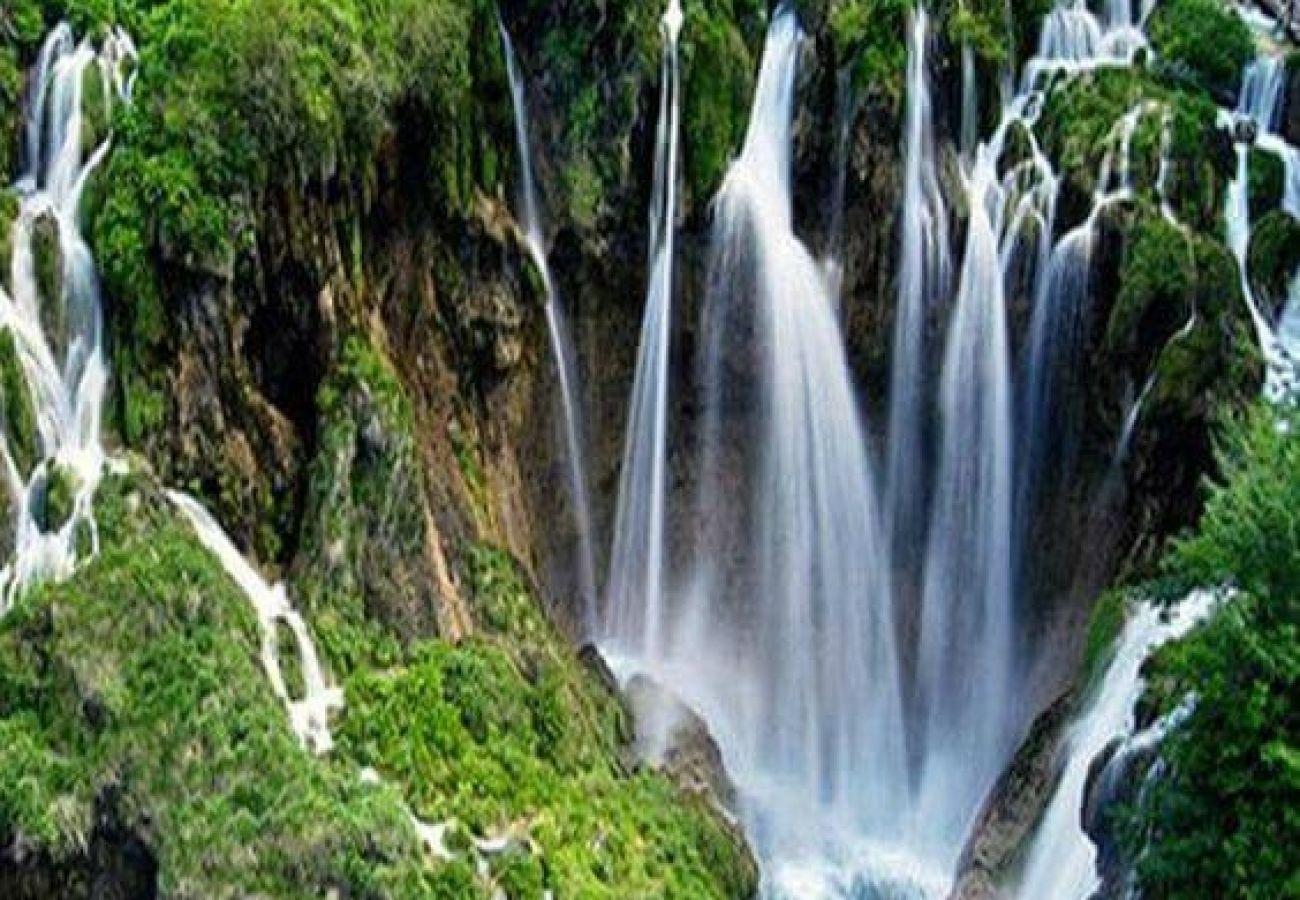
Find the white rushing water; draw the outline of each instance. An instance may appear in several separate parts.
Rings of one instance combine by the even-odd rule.
[[[678,45],[683,19],[680,3],[672,0],[662,20],[664,47],[654,184],[650,228],[649,278],[635,378],[627,425],[606,598],[605,633],[610,641],[630,643],[625,650],[647,658],[658,658],[663,652],[664,600],[663,596],[669,373],[679,146],[680,95]]]
[[[917,679],[920,769],[919,799],[914,809],[916,839],[947,867],[954,864],[969,825],[987,789],[998,776],[1015,736],[1008,701],[1014,667],[1011,539],[1012,459],[1011,382],[1002,272],[995,227],[982,200],[995,174],[996,161],[980,146],[969,192],[972,202],[963,270],[949,327],[940,388],[940,450],[923,586]]]
[[[528,126],[526,88],[511,39],[503,23],[497,21],[510,84],[520,175],[519,203],[525,246],[542,280],[546,296],[545,313],[560,393],[570,500],[576,535],[575,546],[577,585],[582,600],[584,629],[591,635],[598,630],[597,592],[589,495],[584,446],[584,431],[578,399],[577,368],[572,339],[547,257],[546,242],[536,188]]]
[[[837,324],[833,284],[794,231],[791,146],[797,64],[802,34],[792,10],[781,8],[772,19],[743,150],[729,169],[715,203],[707,293],[702,310],[704,420],[695,585],[682,585],[665,597],[657,625],[640,621],[630,634],[613,634],[606,645],[621,672],[648,670],[707,716],[743,793],[743,814],[767,867],[767,890],[775,896],[807,896],[797,885],[805,863],[838,857],[857,867],[862,844],[887,837],[907,792],[895,631],[870,460]],[[653,659],[642,656],[647,631],[663,638],[663,652]],[[735,566],[716,547],[729,539],[745,565]]]
[[[16,188],[21,198],[19,217],[13,227],[12,299],[0,289],[0,325],[12,336],[38,429],[40,457],[30,473],[23,473],[14,455],[12,421],[5,424],[4,459],[16,516],[14,558],[0,574],[6,603],[32,582],[71,576],[84,529],[91,553],[98,547],[92,502],[107,461],[100,434],[107,369],[103,346],[103,314],[94,260],[79,230],[78,215],[81,191],[111,146],[107,136],[83,159],[86,107],[101,103],[106,122],[113,104],[130,102],[134,78],[135,47],[123,31],[110,32],[97,52],[88,42],[77,43],[68,24],[60,24],[48,35],[35,65],[28,97],[24,147],[24,174]],[[330,748],[328,713],[342,704],[341,693],[327,684],[305,622],[290,606],[282,586],[268,586],[247,562],[212,517],[192,498],[173,492],[168,497],[184,512],[199,536],[254,605],[262,631],[262,661],[275,694],[285,702],[293,729],[305,746],[322,753]],[[60,268],[60,296],[44,296],[37,271],[34,246],[37,223],[43,219],[54,222]],[[57,468],[73,480],[73,498],[69,519],[49,532],[41,526],[47,484]],[[291,697],[281,666],[278,627],[283,625],[294,638],[304,688],[302,697]],[[84,96],[85,85],[101,83],[103,96]],[[91,66],[97,66],[102,77],[96,82],[86,77]]]
[[[256,611],[261,633],[261,661],[275,695],[286,705],[292,729],[306,748],[319,755],[332,749],[329,715],[343,706],[343,691],[329,684],[305,621],[293,607],[282,584],[270,584],[251,566],[218,523],[197,500],[180,492],[168,491],[168,497],[187,518],[202,543],[220,562],[226,572],[245,594]],[[299,697],[290,693],[281,657],[280,626],[286,627],[291,635],[303,689]]]
[[[11,297],[0,287],[0,327],[13,344],[27,397],[5,396],[6,424],[3,445],[3,467],[13,513],[13,556],[0,572],[0,613],[7,609],[18,592],[38,581],[69,577],[80,553],[95,553],[98,542],[92,502],[107,459],[99,433],[107,378],[98,278],[77,218],[82,191],[110,147],[107,134],[85,155],[84,107],[93,101],[106,111],[130,100],[135,51],[129,37],[119,30],[107,35],[98,51],[88,42],[77,43],[69,26],[61,24],[45,40],[29,84],[24,146],[24,174],[15,187],[20,197],[19,214],[12,227]],[[15,413],[21,404],[30,404],[35,420],[35,460],[22,459],[17,442]],[[70,513],[63,522],[50,522],[47,500],[60,479],[71,493]],[[54,284],[41,284],[36,245],[39,230],[54,240],[42,250],[54,271]],[[83,97],[84,86],[99,83],[103,96]],[[88,77],[92,67],[102,76],[96,81]]]
[[[1132,739],[1136,730],[1135,706],[1143,691],[1142,665],[1158,647],[1183,637],[1209,616],[1217,604],[1212,592],[1196,592],[1168,612],[1146,602],[1131,611],[1103,677],[1078,720],[1071,726],[1065,742],[1066,762],[1062,776],[1050,800],[1030,849],[1017,895],[1025,900],[1087,900],[1101,884],[1096,869],[1097,848],[1082,828],[1082,813],[1091,763],[1116,739]]]
[[[84,188],[109,149],[108,134],[85,154],[85,106],[97,102],[107,115],[114,104],[130,102],[136,48],[121,30],[108,34],[98,51],[87,42],[78,43],[68,25],[59,25],[44,41],[27,93],[23,175],[14,187],[21,201],[12,232],[14,257],[8,261],[13,298],[0,287],[0,327],[13,344],[27,397],[6,397],[3,457],[12,521],[13,556],[0,573],[0,614],[24,588],[39,581],[69,577],[80,553],[95,553],[99,539],[95,526],[94,497],[106,460],[99,426],[108,374],[105,362],[98,276],[76,216]],[[35,419],[35,459],[22,459],[15,431],[20,404],[29,404]],[[56,480],[71,499],[65,522],[52,522],[49,508]],[[53,274],[53,284],[42,284],[37,257],[42,254]],[[101,96],[83,97],[85,85],[101,85]],[[42,251],[35,247],[40,231],[45,234]],[[98,83],[87,75],[98,68]]]
[[[920,9],[913,16],[909,30],[901,248],[892,363],[885,479],[886,503],[893,566],[910,568],[916,564],[923,544],[925,527],[924,414],[926,363],[924,340],[926,314],[948,293],[950,277],[948,218],[938,180],[927,55],[929,28],[928,15]]]
[[[1254,144],[1238,136],[1236,148],[1237,172],[1229,186],[1225,212],[1227,243],[1238,263],[1242,287],[1267,366],[1266,398],[1276,401],[1294,394],[1300,355],[1300,277],[1294,279],[1287,297],[1256,297],[1249,275],[1249,248],[1253,224],[1249,197],[1251,146],[1278,157],[1283,167],[1283,192],[1280,208],[1294,218],[1300,218],[1300,149],[1289,144],[1277,131],[1285,101],[1286,61],[1281,55],[1261,55],[1247,67],[1235,111],[1220,111],[1220,124],[1227,129],[1244,125],[1254,132]],[[1255,29],[1271,28],[1271,20],[1258,21],[1247,18]],[[1272,307],[1281,309],[1275,316]]]
[[[818,266],[794,233],[791,155],[795,79],[801,33],[793,12],[783,7],[773,19],[764,53],[748,132],[740,155],[726,175],[716,203],[706,323],[751,316],[751,353],[759,354],[755,385],[759,415],[752,427],[761,449],[749,474],[753,516],[746,556],[753,566],[753,592],[731,599],[735,608],[720,611],[727,642],[738,648],[743,635],[745,662],[753,673],[754,701],[740,726],[742,768],[755,767],[765,781],[793,792],[826,817],[867,833],[884,833],[902,795],[903,735],[893,612],[884,571],[872,473],[831,297]],[[816,839],[801,821],[768,821],[783,847]],[[725,482],[706,486],[721,503],[731,487]]]

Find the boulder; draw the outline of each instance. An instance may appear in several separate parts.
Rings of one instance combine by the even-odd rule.
[[[726,770],[721,751],[703,719],[672,692],[658,682],[644,675],[635,675],[625,686],[625,696],[635,721],[635,748],[640,759],[668,774],[685,792],[710,795],[726,809],[734,811],[736,804],[736,788]]]

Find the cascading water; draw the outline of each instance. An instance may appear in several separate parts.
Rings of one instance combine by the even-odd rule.
[[[292,728],[302,744],[316,754],[326,753],[333,747],[328,715],[343,706],[343,691],[329,685],[307,626],[300,614],[293,608],[283,585],[271,585],[250,565],[217,522],[197,500],[179,492],[169,491],[167,496],[187,518],[202,543],[220,562],[225,571],[247,596],[257,615],[261,633],[261,661],[275,695],[286,705]],[[292,696],[284,676],[279,635],[280,625],[287,628],[293,639],[303,688],[301,697]]]
[[[919,565],[919,559],[905,559],[907,553],[918,553],[924,541],[925,495],[923,412],[926,360],[924,342],[926,311],[949,291],[949,246],[947,216],[937,177],[927,59],[928,16],[922,9],[914,14],[909,33],[909,43],[901,253],[892,364],[885,484],[892,565],[906,569]]]
[[[97,53],[87,41],[78,45],[68,24],[59,24],[46,39],[31,78],[24,146],[25,171],[16,188],[23,200],[13,229],[13,300],[0,289],[0,326],[11,336],[35,418],[42,457],[25,481],[11,445],[13,422],[6,421],[3,449],[16,516],[14,559],[0,573],[6,604],[21,590],[39,580],[71,576],[84,529],[92,554],[98,546],[92,499],[107,463],[99,429],[108,370],[102,344],[103,316],[94,261],[78,229],[78,208],[85,184],[110,149],[107,136],[83,161],[83,111],[88,102],[102,103],[106,113],[114,103],[131,102],[136,52],[129,36],[120,30],[110,33]],[[275,694],[286,704],[292,727],[305,747],[322,754],[331,746],[328,715],[342,704],[342,692],[328,686],[305,622],[291,607],[282,586],[269,586],[250,566],[210,515],[192,498],[170,491],[168,496],[186,516],[200,538],[252,602],[262,628],[262,661]],[[46,216],[54,222],[62,264],[59,294],[51,297],[37,275],[33,247],[36,223]],[[40,515],[54,471],[63,470],[75,485],[69,519],[50,532]],[[303,696],[291,698],[281,666],[278,627],[282,624],[293,634],[303,683]],[[101,68],[103,97],[83,96],[86,72],[92,64]]]
[[[1213,593],[1199,592],[1188,597],[1169,613],[1147,603],[1133,611],[1120,638],[1114,656],[1087,707],[1067,736],[1065,770],[1052,796],[1030,849],[1017,895],[1025,900],[1087,900],[1101,884],[1096,871],[1097,848],[1083,829],[1081,820],[1090,769],[1094,760],[1114,739],[1132,737],[1136,728],[1134,709],[1143,689],[1142,665],[1158,647],[1185,636],[1211,613],[1216,605]]]
[[[707,293],[702,311],[703,456],[696,584],[666,602],[658,635],[671,636],[660,659],[622,655],[631,641],[610,641],[619,670],[645,668],[706,714],[742,792],[742,813],[768,866],[768,891],[775,896],[806,897],[802,861],[838,858],[861,868],[860,845],[887,839],[907,791],[895,630],[869,456],[837,325],[834,294],[824,272],[794,233],[791,160],[796,65],[802,34],[793,12],[784,6],[774,15],[766,42],[748,134],[716,200]],[[743,574],[724,567],[715,548],[722,535],[736,536]],[[849,875],[863,885],[877,876]]]
[[[597,595],[589,497],[583,438],[584,432],[577,396],[577,370],[572,340],[547,258],[545,237],[534,179],[525,86],[511,39],[503,23],[499,22],[499,30],[510,83],[516,140],[520,167],[520,198],[524,243],[542,281],[546,297],[545,312],[560,390],[571,505],[576,531],[576,569],[583,606],[583,626],[590,635],[598,630]]]
[[[662,20],[664,47],[654,186],[650,228],[649,280],[636,373],[628,422],[607,590],[605,633],[609,642],[620,645],[624,651],[643,658],[657,658],[662,654],[664,633],[664,526],[666,491],[669,353],[670,346],[679,140],[680,99],[678,41],[684,17],[678,0],[672,0]]]
[[[1300,218],[1300,150],[1286,142],[1276,131],[1285,99],[1286,66],[1284,59],[1274,56],[1261,56],[1252,62],[1245,71],[1236,109],[1231,113],[1221,110],[1220,121],[1225,127],[1234,128],[1240,123],[1249,123],[1254,142],[1239,138],[1236,144],[1237,172],[1229,186],[1225,214],[1228,245],[1238,262],[1242,288],[1268,365],[1265,396],[1276,401],[1292,394],[1300,358],[1300,281],[1296,282],[1286,298],[1256,298],[1249,276],[1249,248],[1252,224],[1249,193],[1251,144],[1281,159],[1284,174],[1281,208],[1293,217]],[[1280,305],[1282,312],[1278,317],[1271,316],[1264,304],[1268,301]]]
[[[947,866],[951,866],[982,797],[1000,770],[1014,736],[1007,708],[1013,670],[1011,554],[1012,401],[1002,273],[994,223],[983,200],[996,176],[996,162],[981,145],[971,177],[968,236],[960,285],[948,333],[940,394],[942,432],[923,587],[917,682],[920,753],[919,798],[915,808],[917,840]]]
[[[69,577],[81,550],[94,553],[98,543],[92,503],[106,459],[99,433],[107,373],[102,344],[102,321],[97,274],[76,218],[82,190],[110,147],[107,137],[83,158],[83,103],[91,99],[107,108],[130,99],[135,51],[128,36],[118,30],[108,35],[98,53],[88,42],[78,44],[66,23],[53,30],[42,47],[29,89],[24,152],[25,172],[16,187],[22,201],[13,227],[12,298],[0,288],[0,327],[12,345],[28,396],[7,396],[3,457],[14,520],[13,558],[0,572],[0,613],[6,609],[18,592],[37,581]],[[49,222],[57,246],[44,251],[60,261],[55,283],[41,282],[36,263],[36,233]],[[16,409],[30,403],[36,429],[36,459],[23,459],[15,444]],[[72,491],[67,520],[52,523],[48,508],[56,479]],[[101,70],[102,97],[83,98],[83,87],[91,65]]]
[[[732,644],[743,634],[757,686],[757,698],[741,729],[743,763],[861,828],[881,827],[899,799],[903,754],[893,615],[883,568],[871,470],[831,299],[817,264],[793,232],[791,141],[796,64],[801,32],[792,11],[784,7],[774,17],[764,52],[749,130],[741,154],[725,177],[716,205],[706,323],[721,323],[741,314],[751,316],[760,414],[754,428],[763,448],[751,477],[754,522],[749,556],[756,569],[753,595],[734,599]],[[728,487],[714,485],[720,498]]]

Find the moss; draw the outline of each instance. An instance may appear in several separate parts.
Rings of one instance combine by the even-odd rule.
[[[0,188],[0,288],[12,294],[11,273],[11,263],[13,251],[13,224],[18,216],[20,203],[16,193],[6,188]]]
[[[417,447],[412,408],[402,385],[386,356],[356,335],[346,340],[338,366],[321,388],[317,400],[319,422],[316,454],[310,470],[294,580],[304,607],[308,611],[327,659],[344,673],[364,662],[381,663],[392,661],[396,641],[436,633],[433,610],[438,588],[426,560],[429,536],[423,512],[424,474]]]
[[[59,306],[58,300],[62,295],[63,267],[62,253],[57,222],[52,215],[40,215],[32,224],[31,243],[35,280],[42,303],[42,311],[51,306]]]
[[[117,373],[158,390],[163,386],[157,376],[173,332],[162,286],[173,283],[177,267],[227,277],[255,244],[252,227],[263,202],[283,185],[366,203],[373,197],[377,161],[400,159],[405,204],[414,213],[435,209],[454,218],[468,214],[476,190],[500,187],[482,184],[486,148],[508,140],[508,116],[500,123],[500,58],[470,49],[496,46],[493,7],[482,0],[400,0],[324,2],[320,0],[162,0],[156,3],[97,3],[95,15],[113,12],[134,35],[140,48],[140,100],[114,117],[115,149],[102,175],[103,192],[90,229],[109,299],[122,307],[114,319]],[[480,88],[492,102],[476,102]]]
[[[1009,43],[1011,34],[1007,20],[1007,7],[1003,0],[962,0],[951,5],[946,20],[946,31],[954,46],[970,46],[978,59],[994,67],[1000,66],[1008,61],[1011,50]]]
[[[853,83],[861,96],[873,91],[886,98],[895,109],[902,107],[907,59],[907,24],[912,4],[903,0],[840,0],[832,6],[829,22],[836,58],[843,65],[852,65]]]
[[[1191,286],[1191,299],[1198,314],[1192,329],[1167,342],[1156,363],[1157,382],[1152,397],[1152,409],[1162,414],[1172,414],[1185,420],[1209,421],[1220,403],[1228,407],[1236,404],[1244,393],[1254,358],[1253,341],[1243,339],[1245,307],[1235,260],[1221,244],[1201,238],[1193,242],[1193,280]]]
[[[322,896],[334,891],[353,896],[429,896],[435,882],[392,790],[362,785],[349,765],[313,758],[299,746],[259,664],[259,629],[249,602],[143,474],[108,478],[98,494],[102,551],[65,584],[42,587],[24,599],[0,624],[0,727],[7,751],[0,755],[0,832],[21,835],[54,860],[77,857],[102,811],[96,801],[111,791],[117,827],[144,836],[158,864],[158,893],[176,896]]]
[[[42,505],[37,518],[38,525],[46,532],[55,532],[62,528],[72,515],[77,492],[79,490],[78,477],[75,472],[66,466],[52,463],[47,471]]]
[[[19,161],[17,137],[21,120],[25,83],[25,68],[45,29],[41,5],[37,0],[9,0],[0,10],[0,105],[0,160],[0,184],[9,185],[16,179]]]
[[[0,328],[0,399],[2,403],[4,432],[9,450],[20,473],[25,474],[31,471],[39,456],[39,437],[34,409],[12,330]]]
[[[1159,149],[1167,116],[1169,125],[1169,162],[1166,189],[1171,207],[1182,222],[1206,234],[1217,236],[1224,206],[1224,191],[1236,171],[1230,143],[1216,126],[1216,106],[1204,93],[1173,86],[1147,72],[1125,69],[1102,69],[1080,76],[1049,92],[1038,131],[1044,151],[1056,163],[1062,182],[1061,215],[1069,225],[1087,215],[1106,150],[1115,145],[1117,122],[1141,102],[1153,104],[1135,131],[1132,154],[1136,191],[1145,198],[1154,196]]]
[[[1128,600],[1126,592],[1122,590],[1113,590],[1103,593],[1094,606],[1087,630],[1081,680],[1086,695],[1099,683],[1116,650],[1116,645],[1126,621]]]
[[[1164,63],[1203,87],[1226,97],[1234,96],[1240,84],[1243,70],[1255,55],[1254,43],[1248,27],[1242,19],[1217,0],[1168,0],[1158,5],[1148,21],[1147,32],[1154,50]]]
[[[1107,359],[1125,359],[1150,350],[1160,339],[1165,339],[1186,321],[1192,313],[1196,286],[1195,251],[1189,237],[1150,208],[1140,211],[1133,226],[1128,231],[1119,277],[1120,288],[1108,319],[1103,341]]]
[[[1287,213],[1275,209],[1258,220],[1251,232],[1247,262],[1252,289],[1258,300],[1270,305],[1280,304],[1288,295],[1291,282],[1300,269],[1300,224]]]
[[[400,784],[417,815],[429,821],[455,820],[482,837],[509,827],[523,831],[536,854],[516,851],[495,862],[492,875],[510,896],[540,896],[539,886],[559,896],[701,898],[751,896],[756,886],[753,864],[734,833],[706,805],[688,800],[658,774],[625,775],[617,759],[626,729],[622,707],[578,662],[544,618],[508,555],[480,545],[471,549],[467,580],[487,634],[458,646],[430,642],[415,648],[404,665],[389,671],[359,674],[346,684],[348,704],[340,729],[339,750]]]
[[[715,2],[710,7],[703,4],[687,4],[683,34],[682,65],[684,92],[682,133],[684,137],[682,148],[687,185],[691,197],[701,206],[715,192],[728,165],[739,148],[744,135],[757,62],[746,41],[743,19],[732,15],[728,3]]]
[[[1253,146],[1249,155],[1248,191],[1249,213],[1252,221],[1256,221],[1266,213],[1279,207],[1282,199],[1285,176],[1282,160],[1275,154]]]
[[[1004,143],[1002,154],[998,161],[1000,176],[1004,176],[1009,171],[1021,163],[1031,159],[1033,154],[1033,137],[1028,128],[1023,122],[1013,121],[1008,129]]]

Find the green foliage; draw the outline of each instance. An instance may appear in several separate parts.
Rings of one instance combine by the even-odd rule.
[[[908,20],[913,4],[907,0],[840,0],[832,6],[829,22],[837,60],[852,64],[854,85],[861,91],[878,91],[896,108],[901,108],[906,73]]]
[[[1251,220],[1256,221],[1268,212],[1276,209],[1280,206],[1283,194],[1285,174],[1282,160],[1276,154],[1253,146],[1249,154],[1249,166],[1247,192]]]
[[[424,565],[429,533],[423,516],[424,474],[418,453],[411,405],[389,359],[359,336],[348,337],[336,369],[319,390],[317,453],[311,465],[295,581],[298,595],[311,618],[325,657],[342,673],[365,663],[388,664],[396,658],[398,641],[433,633],[430,608],[436,588]]]
[[[1235,96],[1245,67],[1255,55],[1254,43],[1248,27],[1242,19],[1218,0],[1166,0],[1158,5],[1148,21],[1147,32],[1154,49],[1164,63],[1183,73],[1202,86],[1223,96]]]
[[[1140,196],[1153,198],[1164,118],[1169,117],[1169,167],[1166,187],[1172,209],[1182,222],[1208,235],[1218,236],[1227,184],[1236,172],[1231,147],[1217,128],[1215,103],[1202,92],[1173,85],[1141,69],[1102,69],[1076,77],[1049,91],[1038,132],[1045,152],[1056,163],[1062,179],[1064,213],[1070,222],[1087,214],[1106,151],[1118,143],[1117,122],[1141,101],[1151,101],[1156,106],[1145,114],[1135,135],[1132,152],[1135,187]]]
[[[25,475],[36,463],[39,453],[39,437],[34,409],[12,331],[4,327],[0,332],[0,408],[3,412],[4,436],[19,472]]]
[[[44,314],[48,306],[61,307],[58,299],[62,297],[63,280],[63,261],[58,224],[52,215],[41,215],[32,223],[31,248],[35,279]]]
[[[728,165],[739,148],[746,126],[757,60],[746,40],[761,15],[747,0],[713,0],[709,3],[685,4],[686,20],[682,36],[683,120],[682,126],[684,169],[690,195],[701,207],[718,187]]]
[[[1258,220],[1252,229],[1247,260],[1252,288],[1258,298],[1278,304],[1287,296],[1291,281],[1300,266],[1300,224],[1284,211],[1274,209]]]
[[[1294,550],[1300,543],[1300,445],[1290,428],[1279,428],[1271,411],[1258,410],[1229,422],[1218,446],[1223,480],[1213,488],[1198,532],[1178,543],[1167,564],[1170,579],[1185,586],[1222,585],[1235,591],[1231,604],[1191,638],[1160,653],[1152,675],[1169,705],[1190,693],[1197,697],[1190,716],[1163,744],[1166,776],[1151,781],[1126,825],[1126,840],[1136,857],[1143,895],[1155,898],[1275,898],[1300,896],[1300,874],[1293,851],[1300,838],[1300,558]]]
[[[36,0],[8,0],[0,9],[0,185],[9,185],[16,179],[18,162],[17,153],[19,128],[23,106],[26,64],[44,34],[45,26],[40,2]]]
[[[1128,597],[1126,591],[1112,590],[1101,595],[1094,607],[1088,626],[1083,663],[1081,683],[1086,690],[1098,684],[1114,654],[1117,642],[1127,618]]]
[[[509,556],[485,546],[470,550],[469,582],[475,610],[483,615],[489,634],[458,646],[430,642],[415,649],[404,666],[389,671],[358,674],[347,681],[347,710],[340,729],[340,750],[398,783],[419,817],[430,822],[456,821],[483,837],[508,828],[524,834],[533,852],[513,851],[493,865],[493,878],[510,896],[533,897],[550,888],[557,896],[701,898],[750,896],[755,888],[752,865],[732,832],[706,807],[682,796],[659,774],[624,775],[617,760],[625,729],[621,706],[583,669],[542,617]]]
[[[471,54],[471,47],[495,47],[496,36],[489,3],[451,0],[127,0],[77,4],[84,20],[119,20],[134,34],[141,51],[135,104],[115,114],[115,148],[101,176],[102,192],[90,230],[107,290],[117,307],[115,369],[122,379],[118,413],[128,441],[147,433],[161,414],[161,358],[171,334],[164,297],[177,269],[229,278],[239,257],[255,245],[255,226],[268,195],[319,186],[362,207],[373,194],[376,167],[385,155],[393,159],[398,118],[411,126],[402,139],[414,147],[403,159],[424,158],[428,173],[410,172],[405,189],[411,207],[440,208],[454,216],[467,211],[484,172],[496,168],[493,133],[480,125],[483,107],[472,95],[479,83],[502,78]]]
[[[112,815],[118,826],[141,835],[157,859],[161,895],[321,897],[335,890],[350,896],[429,896],[435,882],[399,802],[391,790],[361,784],[351,765],[315,759],[299,746],[259,664],[260,635],[252,606],[145,475],[111,476],[100,488],[97,507],[103,551],[65,584],[44,586],[28,596],[0,623],[0,729],[6,751],[0,755],[0,833],[22,836],[55,860],[77,860],[99,816]],[[96,802],[110,792],[118,799],[110,813]]]
[[[1007,61],[1010,51],[1009,43],[1010,33],[1005,0],[959,0],[951,5],[946,22],[946,31],[953,44],[970,46],[977,58],[993,66],[999,66]]]
[[[75,498],[79,487],[76,473],[68,467],[60,464],[51,464],[47,474],[42,508],[39,512],[38,523],[46,533],[56,531],[64,525],[72,515]]]

